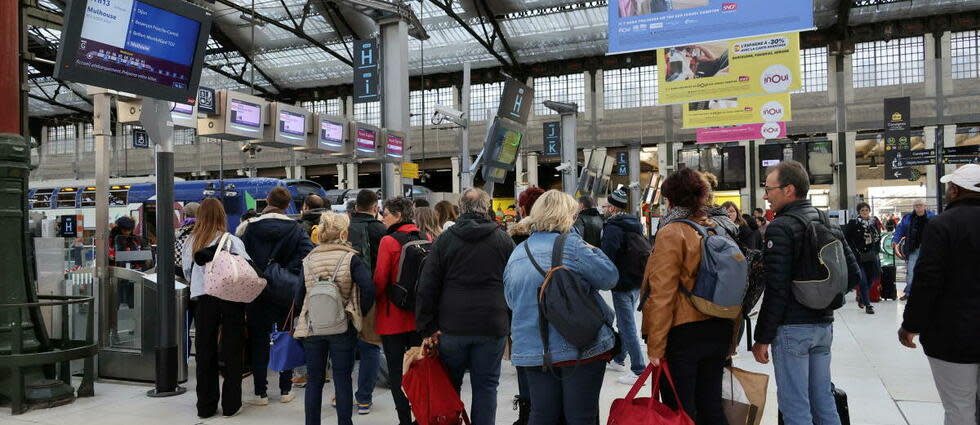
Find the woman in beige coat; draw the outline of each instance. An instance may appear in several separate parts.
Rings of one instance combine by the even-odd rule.
[[[363,312],[368,312],[373,304],[375,288],[369,267],[363,263],[348,241],[349,218],[345,215],[325,211],[321,216],[317,231],[319,244],[308,255],[303,262],[305,286],[297,298],[304,301],[297,320],[294,335],[303,342],[308,373],[308,382],[305,393],[305,424],[310,425],[320,425],[322,394],[328,355],[332,360],[333,380],[335,389],[338,425],[352,425],[353,396],[352,375]]]

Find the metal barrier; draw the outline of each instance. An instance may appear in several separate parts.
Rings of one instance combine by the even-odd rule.
[[[77,398],[94,396],[94,386],[95,372],[94,357],[98,352],[98,347],[94,339],[94,315],[89,314],[87,318],[85,336],[83,340],[71,340],[69,329],[69,305],[86,305],[89,311],[95,311],[95,297],[40,295],[38,302],[6,304],[0,304],[0,309],[14,309],[16,320],[9,324],[13,334],[9,354],[0,354],[0,369],[10,369],[13,387],[11,405],[13,414],[23,413],[27,410],[24,375],[20,369],[27,367],[50,365],[58,365],[57,379],[71,386],[71,360],[84,359],[83,379],[76,393]],[[61,339],[50,339],[52,347],[49,351],[35,352],[24,352],[24,319],[30,315],[29,309],[61,306]],[[30,328],[34,326],[28,322]]]

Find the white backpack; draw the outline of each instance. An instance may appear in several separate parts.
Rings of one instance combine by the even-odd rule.
[[[341,267],[353,254],[348,253],[339,262],[332,276],[328,279],[319,279],[312,287],[306,297],[307,318],[310,335],[336,335],[345,333],[349,326],[349,318],[345,307],[349,302],[344,301],[340,288],[337,283],[337,276]]]

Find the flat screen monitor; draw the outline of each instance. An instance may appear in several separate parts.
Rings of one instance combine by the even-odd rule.
[[[804,144],[807,146],[807,161],[806,165],[810,176],[811,184],[831,184],[833,181],[833,161],[832,146],[830,141],[817,141]]]
[[[515,162],[524,137],[524,133],[521,127],[507,123],[496,117],[488,137],[484,152],[484,163],[488,166],[509,170],[513,168]],[[487,179],[494,178],[494,175],[486,175]],[[503,181],[493,180],[497,183]]]
[[[377,146],[379,139],[380,129],[376,127],[364,124],[356,123],[353,128],[353,137],[357,155],[363,157],[373,157],[377,155]]]
[[[305,145],[306,137],[306,124],[307,114],[294,112],[280,109],[278,112],[278,119],[279,139],[285,139],[296,144]]]
[[[720,182],[722,175],[722,153],[720,149],[711,147],[713,148],[704,148],[700,150],[700,170],[705,173],[712,173]]]
[[[176,126],[190,128],[196,128],[197,122],[197,109],[195,105],[180,103],[171,103],[171,119],[175,127]]]
[[[168,0],[75,0],[67,3],[63,31],[54,74],[57,79],[92,85],[159,99],[192,104],[197,101],[197,90],[212,19],[210,12],[187,2]]]
[[[262,106],[258,104],[249,102],[240,99],[230,98],[228,105],[229,123],[233,126],[241,126],[246,128],[243,130],[250,131],[260,129],[262,124]]]
[[[339,153],[348,153],[346,133],[347,121],[339,117],[335,117],[324,115],[318,115],[316,146],[310,146],[317,150]]]
[[[778,143],[773,143],[771,144],[763,144],[759,146],[759,167],[760,185],[763,186],[765,185],[766,176],[768,168],[774,166],[783,161],[784,155],[783,157],[784,144]]]
[[[401,132],[388,130],[385,135],[386,147],[386,154],[388,158],[397,159],[402,159],[404,155],[405,134]]]
[[[182,103],[173,103],[173,106],[171,112],[177,114],[190,115],[194,115],[194,105]]]
[[[746,156],[746,152],[744,146],[730,146],[722,148],[722,173],[719,177],[721,190],[737,190],[746,187],[746,168],[745,164]]]
[[[680,165],[682,165],[690,169],[700,170],[700,162],[701,164],[700,152],[696,149],[683,149],[678,152],[678,169]]]

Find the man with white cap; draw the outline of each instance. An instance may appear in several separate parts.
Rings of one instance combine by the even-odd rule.
[[[976,425],[978,392],[980,384],[980,320],[975,319],[980,307],[980,254],[980,165],[971,164],[963,166],[953,173],[942,177],[941,182],[946,184],[946,195],[949,203],[945,212],[928,222],[928,231],[924,233],[914,279],[915,295],[909,298],[904,314],[904,321],[898,333],[900,342],[907,347],[915,348],[914,338],[918,334],[929,361],[935,382],[945,409],[945,425]]]

